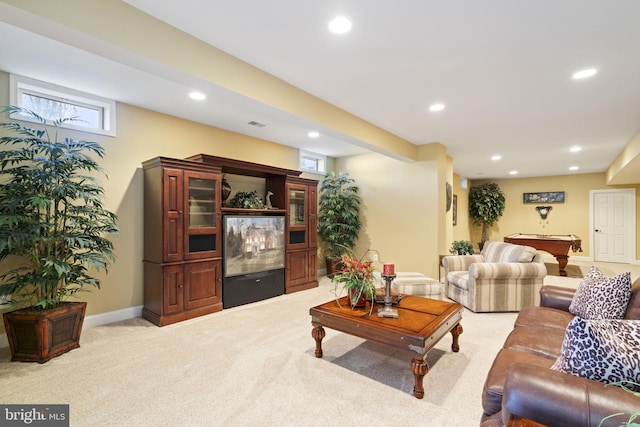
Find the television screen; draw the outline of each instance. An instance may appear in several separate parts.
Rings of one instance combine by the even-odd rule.
[[[261,216],[239,215],[225,215],[224,220],[224,248],[224,273],[226,277],[284,268],[285,262],[285,220],[284,216]]]

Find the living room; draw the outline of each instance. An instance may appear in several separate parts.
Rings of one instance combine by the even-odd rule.
[[[299,149],[165,114],[123,102],[117,102],[117,137],[93,137],[105,147],[107,153],[101,164],[110,177],[104,181],[107,207],[119,216],[120,233],[113,238],[117,259],[103,279],[102,290],[81,295],[88,303],[87,328],[134,318],[118,334],[130,331],[132,335],[124,341],[131,346],[116,363],[155,375],[141,367],[159,352],[163,364],[194,354],[207,358],[205,345],[183,341],[139,319],[143,303],[143,162],[159,155],[179,159],[202,153],[290,169],[299,169]],[[434,278],[439,276],[439,256],[447,253],[452,240],[479,240],[479,229],[472,226],[466,214],[469,187],[486,181],[477,177],[470,179],[454,172],[456,159],[449,156],[443,143],[410,146],[390,133],[354,118],[342,118],[344,128],[361,126],[358,131],[372,141],[375,151],[338,158],[327,157],[327,170],[348,171],[362,189],[364,228],[355,252],[362,253],[371,247],[379,251],[383,260],[394,261],[399,271],[417,271]],[[492,179],[506,194],[506,208],[503,218],[491,232],[491,239],[500,241],[514,232],[581,235],[583,253],[571,253],[571,259],[584,265],[594,261],[590,195],[593,191],[630,189],[638,193],[640,180],[611,185],[610,172],[615,172],[619,164],[613,163],[607,171],[538,177]],[[332,297],[327,282],[307,295],[286,295],[275,301],[285,321],[303,322],[305,340],[289,341],[278,351],[249,343],[223,360],[239,378],[216,371],[210,383],[218,382],[219,374],[232,383],[246,381],[253,387],[242,388],[244,405],[272,382],[282,386],[271,391],[251,413],[277,408],[291,417],[268,416],[272,423],[294,424],[304,414],[295,415],[291,407],[278,406],[272,401],[279,397],[296,402],[295,406],[308,408],[295,395],[311,378],[299,377],[291,387],[282,379],[290,371],[313,369],[322,372],[313,359],[308,307]],[[431,397],[430,405],[442,407],[437,419],[443,425],[468,425],[470,418],[445,424],[445,411],[457,411],[456,405],[479,398],[481,383],[488,362],[471,361],[475,353],[496,351],[480,338],[489,331],[494,333],[497,347],[513,323],[514,314],[469,314],[461,340],[462,351],[468,351],[460,363],[473,365],[473,370],[456,384],[446,374],[443,351],[434,356],[434,381],[444,381],[440,389],[455,388],[455,394]],[[216,407],[203,396],[188,396],[193,372],[161,365],[154,368],[172,370],[166,381],[150,382],[137,391],[142,399],[132,404],[132,393],[124,393],[108,409],[125,412],[131,417],[137,406],[161,412],[166,422],[204,424],[201,419],[184,417],[184,409],[202,417],[216,415],[194,410],[195,405]],[[311,409],[309,424],[343,424],[343,415],[337,412],[325,418],[332,399],[349,401],[373,388],[365,421],[376,422],[370,411],[374,402],[381,412],[395,412],[399,421],[418,426],[416,418],[398,414],[397,406],[387,408],[383,373],[375,384],[359,383],[358,391],[346,390],[343,382],[334,389],[324,382],[323,409]],[[267,337],[273,331],[281,332],[287,323],[277,324],[270,319],[279,312],[263,311],[267,304],[256,304],[254,313],[249,305],[220,316],[220,322],[254,320],[252,338]],[[363,344],[355,355],[347,349],[355,343],[334,333],[332,337],[338,348],[331,374],[339,377],[341,364],[348,366],[345,378],[357,380],[360,354],[380,353],[380,349]],[[85,379],[113,362],[114,355],[108,351],[109,328],[103,326],[87,337],[86,346],[93,362],[82,375]],[[11,7],[10,24],[21,14],[51,15],[58,25],[68,19],[61,15],[78,17],[81,2],[68,2],[64,5],[44,6],[61,10],[39,12],[37,2],[3,2],[3,8]],[[29,369],[51,377],[56,388],[63,380],[47,366],[2,363],[3,391],[21,387],[19,379]],[[565,191],[565,203],[555,204],[546,221],[542,221],[533,204],[522,204],[523,192]],[[128,420],[104,418],[108,415],[96,405],[78,405],[83,411],[72,415],[84,425],[126,425]],[[289,102],[305,105],[326,123],[337,111],[297,92],[294,88],[278,86],[288,94]],[[151,403],[155,393],[186,377],[187,385],[178,394],[173,416],[160,407],[171,401],[173,391]],[[108,396],[118,396],[121,380],[109,384],[100,376],[101,387],[91,388],[97,402]],[[9,104],[10,68],[0,70],[0,105]],[[451,183],[457,202],[456,223],[454,227],[452,210],[446,210],[446,183]],[[233,405],[237,419],[228,414],[219,424],[245,424],[259,422],[243,418],[236,401]],[[53,362],[73,370],[76,356],[82,358],[84,347]],[[635,197],[634,255],[640,250],[639,202]],[[403,365],[398,368],[405,371],[407,361],[401,357],[395,362],[393,355],[384,355],[373,370],[387,363]],[[430,413],[405,394],[407,412],[423,411],[427,421]],[[638,152],[640,136],[631,134],[625,152]],[[82,21],[86,27],[99,26],[100,14],[93,14]],[[55,403],[74,402],[79,398],[60,392]],[[285,359],[297,350],[312,360]],[[267,77],[258,76],[252,85],[257,93]],[[202,321],[196,320],[174,327],[171,331],[183,330]],[[251,364],[257,347],[262,359],[257,367]],[[0,339],[3,360],[7,359],[6,339]],[[78,379],[68,392],[79,393],[82,388]],[[195,389],[205,394],[215,392],[201,384]],[[226,402],[234,400],[218,391],[215,397]],[[33,399],[47,404],[47,395],[36,394]],[[305,177],[321,180],[323,175],[304,173]],[[216,345],[212,335],[203,344]],[[341,403],[335,408],[350,409],[350,404]],[[256,382],[243,376],[263,376]],[[123,370],[112,370],[115,375],[127,375]],[[476,406],[474,422],[478,420],[480,409]],[[158,338],[157,342],[146,341],[146,336]],[[395,387],[404,388],[405,377]],[[96,37],[88,27],[86,36]],[[469,338],[477,330],[476,342]],[[229,394],[230,385],[220,388]],[[31,77],[38,78],[37,66]],[[216,325],[215,313],[209,319]],[[638,264],[637,255],[630,263]],[[306,395],[313,403],[313,393]]]

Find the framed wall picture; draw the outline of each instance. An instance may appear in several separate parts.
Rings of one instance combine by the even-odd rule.
[[[523,193],[523,203],[565,203],[565,191],[558,191],[556,192],[543,192]]]
[[[453,224],[455,227],[457,224],[457,195],[453,195],[452,204]]]

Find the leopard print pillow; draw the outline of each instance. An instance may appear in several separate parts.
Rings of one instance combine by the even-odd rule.
[[[630,272],[623,273],[614,277],[609,278],[605,277],[597,267],[592,266],[587,274],[579,284],[569,308],[570,313],[586,319],[623,319],[631,296],[631,281]]]
[[[640,320],[620,320],[616,319],[600,320],[587,320],[576,316],[568,325],[562,347],[561,354],[550,369],[605,383],[625,381],[624,385],[635,391],[640,391],[636,384],[640,384]]]

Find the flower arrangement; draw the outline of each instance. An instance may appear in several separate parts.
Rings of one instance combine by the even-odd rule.
[[[341,271],[332,277],[332,282],[336,283],[342,283],[342,289],[346,289],[351,308],[366,305],[367,300],[372,302],[372,307],[375,300],[376,289],[373,274],[375,270],[372,260],[365,259],[364,255],[360,260],[351,254],[344,254],[341,258]],[[338,297],[340,292],[335,292]]]

